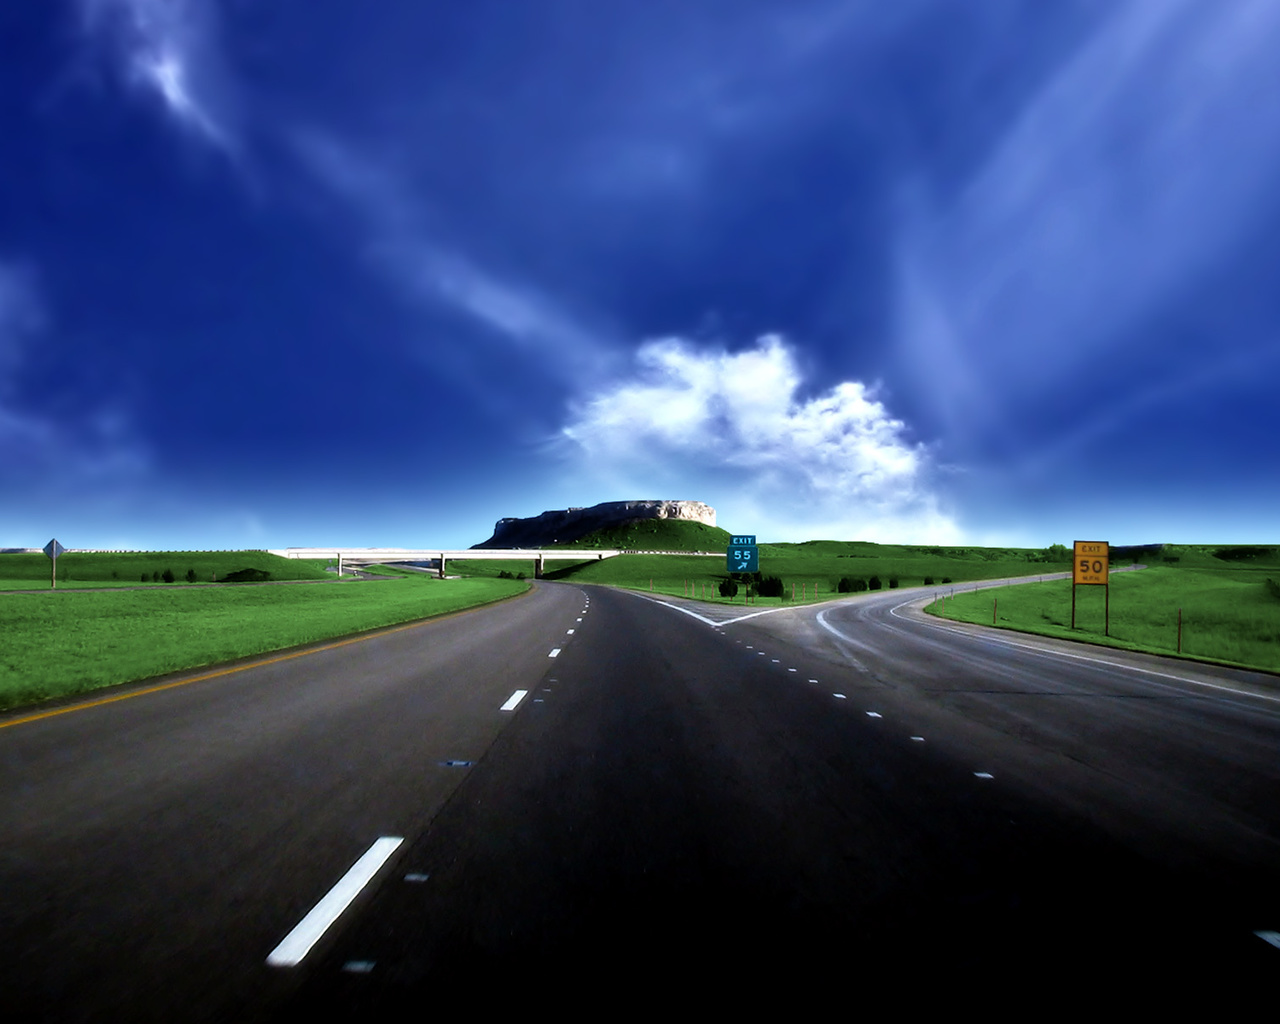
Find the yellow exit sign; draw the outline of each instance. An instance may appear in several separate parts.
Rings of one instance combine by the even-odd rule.
[[[1107,584],[1109,567],[1109,546],[1108,542],[1084,541],[1074,541],[1073,584]]]

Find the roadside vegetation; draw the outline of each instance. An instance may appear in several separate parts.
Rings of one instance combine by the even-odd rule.
[[[333,579],[335,574],[326,570],[327,560],[286,559],[263,551],[204,551],[194,552],[67,552],[57,559],[57,589],[157,586],[247,582],[272,582]],[[51,561],[42,553],[0,553],[0,590],[50,589]]]
[[[530,586],[525,581],[494,579],[435,580],[427,576],[368,581],[337,580],[329,573],[327,584],[270,586],[157,586],[125,590],[65,590],[0,594],[0,710],[52,698],[67,697],[119,683],[130,682],[453,612],[519,594]],[[165,563],[166,555],[154,555],[155,564]]]
[[[1047,549],[1031,549],[881,545],[864,542],[813,541],[794,544],[760,544],[760,572],[749,577],[728,573],[723,552],[729,536],[711,538],[702,524],[656,521],[661,527],[654,540],[670,551],[706,550],[710,539],[715,556],[644,554],[627,554],[599,561],[547,562],[546,578],[613,585],[631,589],[722,603],[754,603],[763,606],[829,600],[835,597],[867,591],[1067,571],[1070,567],[1070,550],[1060,545]],[[458,560],[448,562],[448,572],[480,577],[498,576],[503,573],[534,575],[533,560]]]
[[[1280,672],[1280,548],[1249,546],[1165,546],[1148,559],[1149,568],[1137,573],[1112,573],[1110,585],[1110,636],[1105,635],[1105,587],[1080,585],[1076,592],[1076,630],[1071,628],[1071,583],[1063,580],[943,595],[926,610],[954,620],[994,625],[1010,629],[1128,649]]]

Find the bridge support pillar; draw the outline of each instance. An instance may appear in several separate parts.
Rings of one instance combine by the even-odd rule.
[[[545,567],[545,558],[541,554],[537,556],[535,564],[535,578],[539,579],[543,578]]]
[[[439,565],[438,578],[442,580],[446,578],[446,562],[445,555],[442,551],[439,558]]]

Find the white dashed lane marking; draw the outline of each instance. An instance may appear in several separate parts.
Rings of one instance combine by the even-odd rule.
[[[562,648],[553,648],[549,653],[548,658],[556,658],[561,652]]]
[[[833,693],[833,696],[840,699],[847,699],[845,694],[841,693]]]
[[[986,772],[973,772],[974,776],[978,778],[985,779],[992,779],[995,777],[991,774]]]
[[[403,837],[380,837],[372,845],[267,957],[267,965],[279,967],[295,966],[300,962],[403,842]]]
[[[525,689],[517,689],[500,708],[501,711],[509,711],[514,710],[527,695],[529,691]]]
[[[882,715],[880,713],[872,711],[867,711],[866,714],[868,717],[877,718],[882,718]]]
[[[920,736],[913,736],[909,738],[913,741],[924,742],[924,737]]]
[[[566,631],[566,635],[573,635],[576,631],[572,628],[571,628]]]

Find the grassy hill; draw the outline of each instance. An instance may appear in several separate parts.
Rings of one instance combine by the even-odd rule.
[[[667,551],[720,551],[728,548],[732,535],[722,529],[686,520],[658,519],[636,519],[602,528],[570,543],[553,545],[548,547]]]
[[[230,577],[260,581],[309,580],[332,579],[334,574],[325,572],[325,560],[286,559],[263,551],[202,551],[198,552],[68,552],[57,558],[58,586],[72,588],[115,586],[167,585],[162,580],[167,569],[176,582],[186,585],[188,572],[193,571],[197,582],[225,581]],[[29,589],[49,586],[50,561],[44,554],[4,553],[0,555],[0,589]]]

